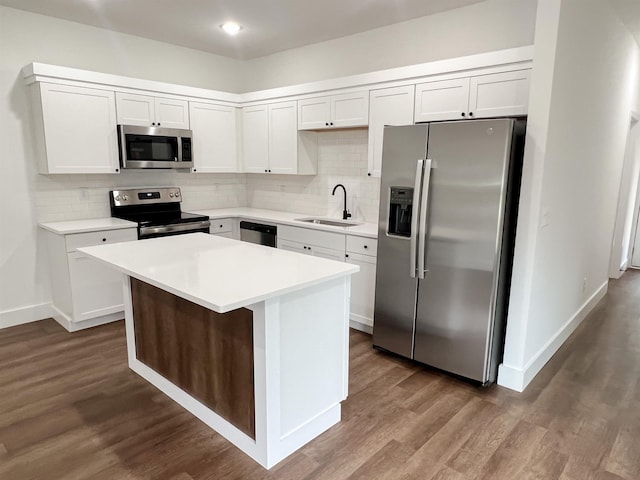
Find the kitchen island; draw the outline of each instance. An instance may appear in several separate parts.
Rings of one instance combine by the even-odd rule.
[[[309,441],[340,421],[341,403],[348,394],[348,338],[350,275],[359,271],[356,266],[199,233],[78,249],[84,253],[121,271],[124,275],[126,333],[129,367],[226,438],[264,467],[270,468]]]

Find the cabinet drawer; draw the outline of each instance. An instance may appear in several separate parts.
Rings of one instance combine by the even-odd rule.
[[[233,220],[230,218],[225,218],[221,219],[210,219],[210,233],[213,234],[232,232],[233,228]]]
[[[126,229],[122,229],[103,231],[90,232],[65,235],[66,247],[67,252],[73,252],[78,248],[106,244],[137,240],[137,228],[128,228]]]
[[[319,230],[302,228],[285,225],[278,225],[278,239],[288,240],[301,243],[305,245],[311,245],[338,250],[344,252],[345,246],[345,235],[336,233],[327,232]]]
[[[370,238],[355,236],[347,236],[346,241],[346,248],[347,252],[357,253],[362,255],[377,256],[377,240]]]

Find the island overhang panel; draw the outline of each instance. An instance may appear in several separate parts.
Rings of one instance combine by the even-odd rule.
[[[267,469],[340,421],[340,402],[346,398],[348,386],[348,331],[350,275],[358,271],[355,266],[201,234],[192,234],[82,249],[85,253],[124,272],[126,333],[130,368],[195,415]],[[213,292],[221,283],[211,280],[213,271],[226,276],[226,288]],[[237,292],[244,287],[244,298]]]

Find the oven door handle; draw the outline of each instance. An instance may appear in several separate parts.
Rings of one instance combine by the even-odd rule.
[[[210,220],[205,220],[207,221],[194,222],[179,224],[148,227],[140,227],[139,236],[141,237],[166,233],[185,232],[192,230],[198,230],[210,227]]]

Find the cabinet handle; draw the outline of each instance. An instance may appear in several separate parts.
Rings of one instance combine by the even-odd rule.
[[[364,245],[364,249],[367,249],[369,247],[366,245]]]
[[[325,122],[325,126],[329,126],[329,123],[327,122]]]
[[[366,174],[369,176],[373,175],[369,172],[369,173]]]
[[[345,254],[345,257],[348,258],[349,258],[349,254]]]
[[[462,117],[465,117],[466,115],[465,111],[464,113],[463,111],[461,114]]]
[[[473,116],[473,112],[469,112],[469,116],[472,117]]]
[[[159,121],[157,124],[157,126],[160,126],[161,125]]]
[[[335,124],[332,122],[330,122],[330,126],[333,126]]]
[[[102,242],[106,242],[108,240],[106,238],[102,238]]]
[[[118,167],[117,169],[116,167],[115,172],[118,173],[119,171]]]
[[[219,224],[219,228],[223,228],[223,227],[222,223],[220,226]]]
[[[154,122],[152,122],[152,126],[155,126],[157,124]]]
[[[194,167],[193,172],[197,172],[197,168],[196,170]]]
[[[269,168],[268,172],[271,173],[271,170]]]

